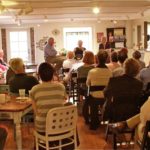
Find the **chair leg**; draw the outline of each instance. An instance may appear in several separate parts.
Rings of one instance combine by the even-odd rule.
[[[113,150],[117,150],[117,145],[116,134],[113,134]]]
[[[62,141],[60,139],[59,141],[59,150],[62,150],[61,144],[62,146]]]
[[[36,136],[35,142],[36,140],[36,150],[39,150],[38,138]]]
[[[106,129],[105,135],[105,139],[107,142],[109,131],[109,124],[108,122]]]

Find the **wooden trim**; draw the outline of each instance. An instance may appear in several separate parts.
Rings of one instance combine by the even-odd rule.
[[[4,61],[7,62],[7,46],[6,33],[6,29],[2,28],[4,29],[1,29],[1,34],[2,44],[2,48],[4,52]]]
[[[30,30],[30,39],[31,43],[30,41],[31,45],[31,62],[34,63],[35,63],[35,48],[34,35],[34,27],[31,27]]]
[[[144,49],[148,48],[147,47],[147,21],[144,21]]]

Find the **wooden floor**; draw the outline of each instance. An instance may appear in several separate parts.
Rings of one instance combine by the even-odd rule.
[[[78,129],[80,141],[80,145],[77,150],[111,150],[112,148],[111,144],[111,140],[110,139],[107,143],[105,140],[105,126],[101,126],[95,131],[91,131],[88,126],[84,124],[84,121],[82,117],[79,117],[78,122]],[[23,150],[34,150],[34,142],[33,129],[33,125],[31,122],[30,124],[26,124],[22,125],[23,144]],[[9,130],[9,134],[6,142],[5,149],[6,150],[16,150],[16,144],[13,137],[13,124],[10,122],[5,122],[5,123]],[[127,149],[138,149],[136,148],[125,148]],[[120,148],[123,149],[125,149],[124,148]]]

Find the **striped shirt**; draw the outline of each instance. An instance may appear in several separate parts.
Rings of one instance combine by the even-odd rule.
[[[109,81],[109,79],[112,75],[111,71],[107,68],[93,68],[95,69],[91,69],[88,74],[86,83],[88,87],[89,86],[94,86],[98,85],[103,86],[107,86],[107,85]],[[104,96],[103,91],[98,91],[94,92],[89,93],[94,97],[99,98],[103,98]]]
[[[31,99],[35,101],[36,112],[35,121],[35,127],[38,132],[45,132],[46,121],[46,117],[47,113],[50,109],[55,107],[62,106],[64,104],[65,96],[66,96],[65,87],[64,88],[63,84],[59,83],[48,82],[44,82],[44,83],[39,84],[35,86],[31,89],[30,95]]]

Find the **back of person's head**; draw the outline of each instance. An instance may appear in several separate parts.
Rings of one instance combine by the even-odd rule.
[[[66,56],[68,60],[69,59],[73,59],[74,57],[74,52],[72,51],[68,51]]]
[[[90,65],[93,64],[94,64],[94,54],[90,51],[85,51],[83,58],[83,62]]]
[[[25,68],[23,60],[20,58],[13,58],[10,62],[10,66],[12,70],[16,73],[23,73]]]
[[[52,80],[53,78],[54,73],[54,69],[51,64],[44,62],[45,63],[41,63],[38,69],[38,73],[42,81],[43,81],[47,82]]]
[[[100,65],[104,65],[105,64],[108,57],[108,53],[104,50],[100,50],[102,51],[99,51],[97,55],[98,63]]]
[[[124,62],[128,57],[127,53],[124,51],[120,50],[119,52],[118,50],[118,60],[122,65]]]
[[[141,53],[140,52],[136,50],[135,53],[134,51],[132,55],[134,57],[132,58],[139,59],[141,58]]]
[[[128,49],[124,47],[123,49],[122,47],[120,51],[125,53],[128,54]]]
[[[118,62],[118,56],[117,52],[113,51],[111,54],[111,61],[114,62]]]
[[[138,62],[133,58],[129,58],[131,59],[127,59],[125,62],[124,66],[125,70],[125,74],[126,74],[131,77],[135,77],[139,72],[140,70],[140,66]]]

